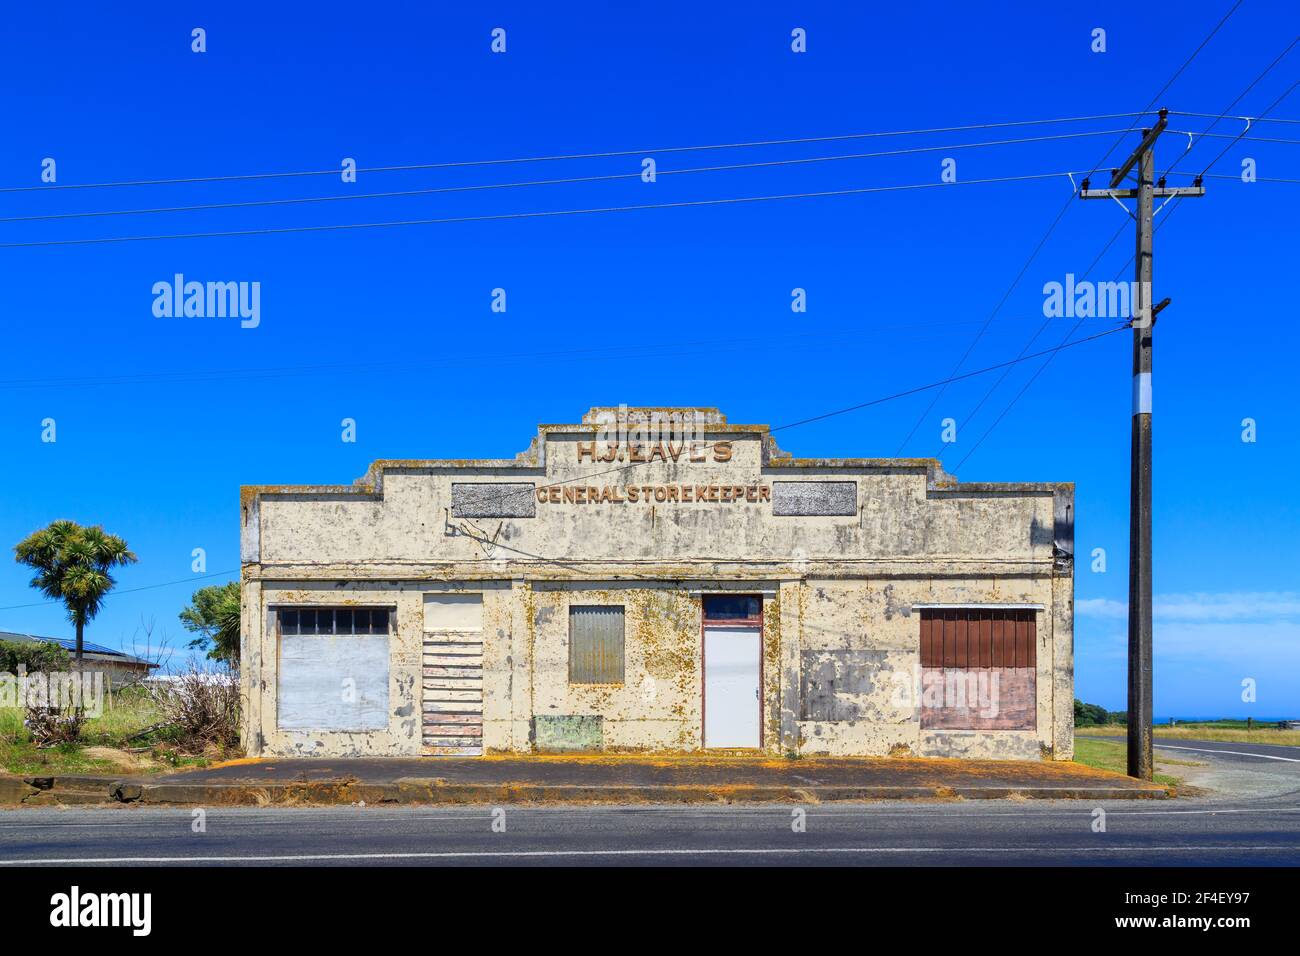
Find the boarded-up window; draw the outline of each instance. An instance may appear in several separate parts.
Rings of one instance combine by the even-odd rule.
[[[1033,730],[1036,726],[1036,611],[1028,609],[947,608],[920,610],[920,652],[922,672],[921,703],[922,728],[974,730],[1019,729]]]
[[[354,731],[388,728],[390,608],[347,608],[288,608],[278,611],[279,657],[277,695],[277,724],[280,729]]]
[[[424,753],[433,755],[481,755],[483,751],[483,701],[484,667],[483,594],[477,593],[431,592],[424,595],[423,618],[422,700]]]
[[[625,614],[623,606],[572,606],[570,610],[569,645],[569,678],[571,683],[624,683]]]
[[[480,630],[482,626],[483,599],[481,594],[437,593],[429,593],[424,596],[424,631],[455,630]]]

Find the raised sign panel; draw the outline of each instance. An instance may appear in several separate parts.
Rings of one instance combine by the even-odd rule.
[[[779,516],[851,516],[857,514],[857,483],[853,481],[775,481],[772,485],[772,514]]]
[[[452,516],[463,518],[509,518],[536,517],[536,503],[533,483],[487,483],[452,483]]]

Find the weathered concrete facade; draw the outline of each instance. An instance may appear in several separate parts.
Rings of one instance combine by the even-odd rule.
[[[352,486],[245,486],[241,498],[245,738],[250,754],[401,755],[566,749],[695,751],[707,748],[707,722],[730,719],[737,688],[752,678],[758,718],[754,745],[773,753],[1070,758],[1073,747],[1073,486],[1069,484],[961,484],[931,459],[796,459],[779,450],[766,425],[732,425],[715,409],[595,409],[580,424],[542,425],[530,448],[511,460],[378,461]],[[930,672],[954,676],[971,679],[971,708],[928,697]],[[741,662],[727,670],[719,651],[705,658],[710,639]],[[722,620],[737,607],[760,609],[746,620]],[[753,636],[753,669],[745,663],[742,632]],[[977,677],[994,688],[975,707]],[[577,677],[586,667],[605,668],[608,678]]]

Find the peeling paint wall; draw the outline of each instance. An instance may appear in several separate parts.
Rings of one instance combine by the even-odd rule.
[[[420,592],[393,587],[359,586],[351,584],[297,585],[269,582],[261,588],[262,613],[257,616],[258,634],[244,636],[246,656],[251,649],[255,657],[255,665],[243,676],[253,705],[245,716],[249,726],[244,735],[249,752],[258,752],[256,741],[260,740],[262,752],[281,755],[375,756],[419,753],[421,737],[419,670],[422,632],[423,602]],[[285,606],[388,607],[396,611],[391,617],[387,729],[350,732],[346,731],[285,729],[279,726],[278,675],[281,646],[276,627],[276,610]]]
[[[1000,730],[977,732],[923,730],[920,721],[920,680],[919,617],[913,607],[926,604],[1052,606],[1051,576],[982,579],[897,577],[885,580],[807,580],[800,585],[806,597],[799,627],[801,680],[804,696],[796,731],[798,749],[804,753],[885,755],[904,752],[914,755],[1008,757],[1054,749],[1056,721],[1053,702],[1063,693],[1073,700],[1072,681],[1061,681],[1053,666],[1053,626],[1047,611],[1038,611],[1035,731]]]
[[[593,442],[595,409],[581,425],[542,426],[531,448],[513,460],[377,462],[355,486],[244,488],[242,509],[245,737],[251,753],[344,755],[421,753],[421,679],[424,595],[437,592],[483,594],[482,740],[485,750],[524,752],[544,748],[691,751],[702,745],[702,594],[723,590],[763,594],[762,745],[768,752],[1068,757],[1072,754],[1073,594],[1072,485],[962,485],[925,459],[793,459],[778,451],[764,426],[729,425],[712,411],[702,440],[730,443],[728,460],[671,460],[621,466],[579,459],[579,442]],[[902,692],[920,671],[918,604],[1037,606],[1036,730],[941,731],[921,728],[917,703]],[[388,728],[354,733],[295,731],[276,726],[277,607],[295,604],[392,606]],[[625,608],[625,675],[622,684],[588,685],[568,681],[568,607],[617,603]],[[553,500],[550,487],[567,486],[738,488],[725,499],[658,500],[654,493],[582,504]],[[752,489],[788,482],[781,509]],[[833,483],[824,496],[804,483]]]

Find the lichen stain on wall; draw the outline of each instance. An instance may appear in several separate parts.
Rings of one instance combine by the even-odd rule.
[[[699,602],[669,592],[640,590],[629,593],[629,614],[636,622],[636,639],[642,648],[645,673],[656,680],[675,681],[683,690],[698,679],[696,649],[699,643],[694,633],[697,627]]]
[[[782,680],[780,650],[781,645],[780,608],[780,595],[772,595],[764,600],[763,605],[762,665],[765,724],[762,737],[764,749],[773,752],[780,752],[781,712],[781,696],[780,691]]]
[[[604,588],[575,585],[534,588],[530,619],[539,651],[533,667],[532,682],[536,715],[573,716],[601,714],[606,750],[698,750],[702,732],[700,666],[700,599],[672,586],[617,586]],[[568,607],[586,605],[617,605],[625,608],[624,677],[622,683],[589,684],[568,681]]]

